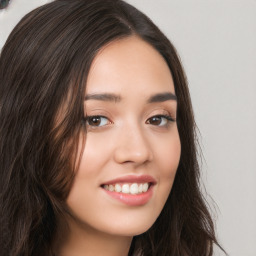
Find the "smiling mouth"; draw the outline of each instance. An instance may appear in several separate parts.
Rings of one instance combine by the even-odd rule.
[[[146,205],[150,201],[152,197],[154,192],[154,188],[157,182],[153,176],[147,175],[125,175],[127,176],[118,177],[114,179],[106,181],[100,186],[103,191],[109,196],[119,201],[123,204],[134,207]]]
[[[101,187],[106,190],[112,192],[116,192],[118,193],[135,195],[146,193],[148,190],[153,184],[150,182],[146,182],[144,183],[127,183],[105,184],[101,186]]]

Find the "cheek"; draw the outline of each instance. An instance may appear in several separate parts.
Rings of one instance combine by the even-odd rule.
[[[78,167],[75,175],[73,184],[67,199],[67,203],[71,209],[81,212],[85,210],[87,206],[93,204],[93,197],[91,196],[99,186],[98,178],[101,174],[102,170],[106,163],[106,161],[109,157],[107,154],[108,151],[106,149],[102,144],[102,139],[95,136],[95,138],[91,138],[89,135],[84,141],[84,145],[82,137],[81,137],[79,146],[78,150],[78,154],[77,163]]]
[[[159,203],[163,205],[167,199],[171,190],[175,177],[179,163],[181,152],[181,146],[179,136],[177,128],[174,134],[173,132],[168,138],[162,138],[160,142],[156,143],[154,148],[155,156],[155,167],[158,171],[158,183],[159,199]]]
[[[82,149],[82,145],[81,144],[79,152],[82,152],[77,173],[76,174],[76,178],[83,177],[87,179],[92,179],[98,176],[101,171],[108,161],[111,156],[110,155],[111,150],[110,149],[109,143],[106,142],[106,138],[100,134],[95,134],[97,135],[91,134],[85,139],[85,143],[83,147],[83,152],[81,149]]]
[[[168,179],[168,178],[172,178],[175,176],[177,168],[179,163],[181,152],[181,145],[178,131],[176,127],[175,126],[172,133],[165,135],[167,136],[162,136],[159,140],[159,137],[153,141],[154,147],[152,144],[152,148],[154,148],[154,152],[155,164],[159,167],[160,175]]]

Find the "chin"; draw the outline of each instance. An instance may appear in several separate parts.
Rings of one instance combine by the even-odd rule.
[[[131,218],[127,217],[128,218],[117,219],[111,223],[106,223],[96,227],[99,230],[105,231],[103,232],[106,233],[119,236],[127,236],[131,237],[139,235],[146,232],[148,230],[149,230],[154,223],[158,215],[156,216],[149,215],[148,217],[142,216],[144,217],[139,217],[135,216]]]
[[[85,216],[79,216],[72,214],[73,218],[72,224],[73,228],[75,226],[81,229],[81,228],[90,232],[90,231],[109,235],[131,237],[139,235],[149,230],[156,220],[159,214],[154,213],[142,212],[134,210],[135,211],[129,211],[125,214],[124,212],[110,216],[107,213],[104,219],[101,213],[100,216],[96,214],[93,218],[87,219],[89,218],[82,218]]]
[[[117,229],[111,230],[110,230],[107,232],[114,235],[123,236],[127,236],[131,237],[143,234],[144,233],[153,225],[153,223],[149,225],[147,225],[135,226],[124,227],[120,229],[116,230]]]

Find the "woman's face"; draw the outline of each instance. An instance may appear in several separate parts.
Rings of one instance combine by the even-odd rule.
[[[67,203],[73,215],[81,226],[85,229],[123,236],[132,236],[140,234],[149,229],[158,217],[163,208],[172,187],[180,157],[181,148],[177,125],[175,121],[177,105],[173,81],[169,68],[161,55],[151,46],[137,37],[133,36],[113,42],[103,48],[97,55],[92,64],[89,74],[86,88],[84,105],[85,121],[87,130],[85,144],[79,168],[69,195],[67,199]]]

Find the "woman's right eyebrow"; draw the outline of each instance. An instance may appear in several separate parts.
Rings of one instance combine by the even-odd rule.
[[[90,100],[96,100],[112,102],[120,102],[121,100],[121,96],[115,94],[109,93],[97,93],[93,94],[87,94],[85,97],[85,101]]]

